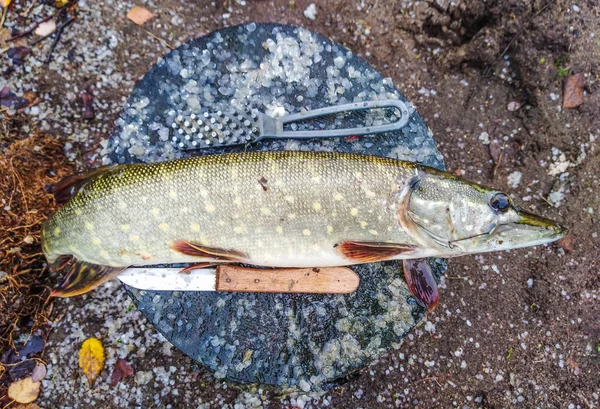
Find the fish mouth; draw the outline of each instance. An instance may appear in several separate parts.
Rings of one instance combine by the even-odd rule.
[[[560,239],[564,237],[568,234],[568,229],[556,222],[550,219],[540,216],[528,212],[523,210],[519,210],[519,220],[516,224],[527,226],[532,228],[541,229],[547,231],[549,235],[556,237],[556,240]]]
[[[564,238],[568,233],[568,229],[556,222],[552,220],[529,212],[519,208],[515,208],[519,219],[511,224],[511,230],[515,230],[512,235],[516,240],[521,242],[518,247],[549,243]]]

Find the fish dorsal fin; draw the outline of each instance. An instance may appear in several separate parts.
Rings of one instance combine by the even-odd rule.
[[[52,291],[51,296],[56,297],[69,297],[82,294],[92,290],[116,276],[127,267],[117,267],[95,264],[78,260],[73,257],[68,258],[66,257],[57,262],[53,263],[50,270],[66,272],[66,276],[60,285]]]
[[[89,171],[75,174],[64,178],[60,181],[49,188],[48,191],[54,195],[57,204],[64,204],[70,199],[86,185],[100,176],[105,174],[115,169],[118,165],[117,164],[105,166]]]

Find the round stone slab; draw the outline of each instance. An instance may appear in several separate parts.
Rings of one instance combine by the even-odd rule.
[[[133,91],[111,137],[104,145],[103,159],[106,164],[161,161],[197,155],[254,150],[301,150],[354,152],[413,161],[443,169],[442,157],[436,150],[432,135],[414,108],[393,84],[356,55],[328,39],[304,29],[290,26],[251,23],[246,25],[227,28],[190,41],[169,54],[149,71]],[[165,337],[183,352],[215,372],[217,377],[243,383],[251,383],[311,391],[326,389],[346,379],[349,374],[400,345],[403,338],[423,318],[424,310],[415,301],[406,287],[400,262],[385,262],[353,266],[361,280],[359,288],[352,294],[335,295],[141,291],[127,288],[139,308]],[[409,106],[410,120],[402,130],[372,136],[302,140],[266,140],[246,145],[188,151],[179,150],[172,137],[177,137],[177,115],[188,116],[204,109],[225,112],[250,108],[272,115],[291,114],[337,104],[398,98]],[[333,126],[358,126],[377,125],[394,113],[362,112],[295,124],[291,129],[322,129]],[[430,259],[430,263],[438,279],[445,270],[446,261]]]

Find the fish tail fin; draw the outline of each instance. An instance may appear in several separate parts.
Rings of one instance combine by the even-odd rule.
[[[64,178],[55,184],[47,187],[48,192],[53,194],[57,204],[64,204],[86,185],[100,176],[105,174],[115,169],[118,165],[108,165],[110,166],[105,166],[86,172],[78,173]]]
[[[53,271],[66,271],[67,274],[61,284],[51,292],[50,296],[55,297],[69,297],[82,294],[92,290],[113,278],[123,271],[126,267],[118,267],[95,264],[78,260],[72,256],[64,255],[57,258],[52,264],[50,268]]]

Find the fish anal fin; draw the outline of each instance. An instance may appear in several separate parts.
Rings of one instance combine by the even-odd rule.
[[[239,251],[206,246],[194,242],[183,240],[175,240],[171,245],[172,249],[180,253],[190,256],[212,260],[226,262],[245,262],[248,258],[246,254]]]
[[[216,265],[212,262],[207,262],[205,263],[199,263],[191,265],[180,270],[178,274],[190,274],[193,270],[211,267]]]
[[[401,254],[413,251],[415,247],[409,244],[380,242],[352,241],[345,241],[336,245],[337,251],[345,258],[354,262],[365,263],[375,262],[389,260]]]
[[[49,187],[48,191],[54,195],[57,204],[64,204],[70,199],[86,185],[98,177],[115,169],[119,165],[109,165],[85,172],[72,175],[64,178],[57,183]]]
[[[403,268],[406,282],[410,291],[420,305],[424,306],[430,312],[434,310],[439,301],[439,293],[435,279],[431,268],[426,259],[409,259],[407,260],[403,260]]]
[[[61,271],[62,270],[73,261],[73,256],[71,255],[61,255],[53,261],[49,266],[50,271],[53,272]]]
[[[116,276],[124,270],[127,266],[118,267],[95,264],[71,258],[70,263],[64,263],[63,268],[67,273],[61,284],[51,292],[50,296],[57,297],[69,297],[82,294],[92,290]]]

